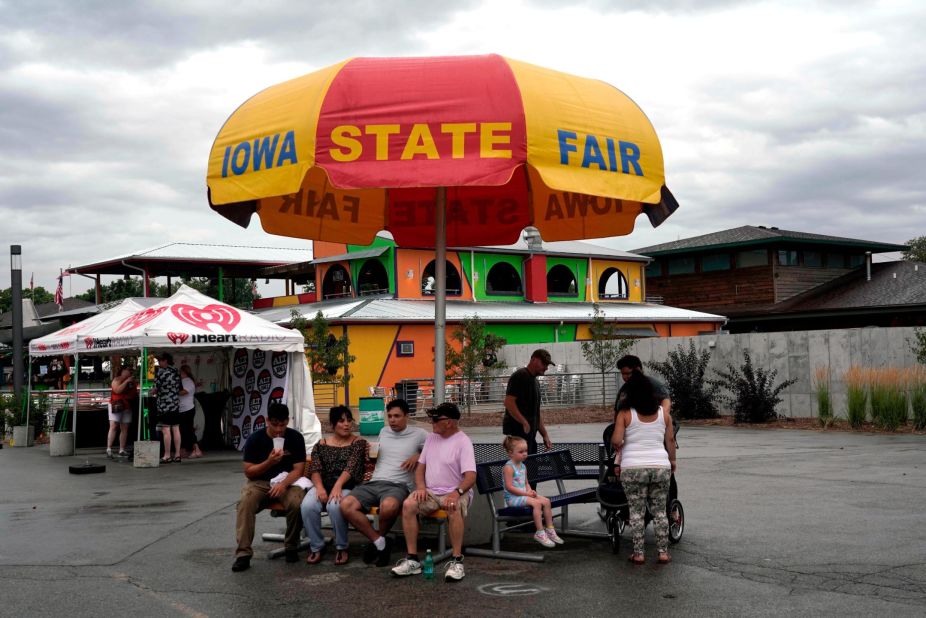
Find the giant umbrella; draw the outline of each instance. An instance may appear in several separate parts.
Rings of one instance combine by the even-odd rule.
[[[513,244],[527,225],[536,227],[546,242],[629,235],[639,214],[645,213],[655,228],[679,206],[665,184],[662,151],[653,126],[639,107],[623,92],[601,81],[569,75],[496,55],[412,58],[355,58],[267,88],[247,100],[231,114],[217,136],[210,154],[207,179],[210,207],[232,221],[246,227],[255,211],[265,232],[286,236],[363,245],[370,244],[379,230],[388,230],[400,247],[435,248],[435,402],[444,400],[445,348],[446,246]]]

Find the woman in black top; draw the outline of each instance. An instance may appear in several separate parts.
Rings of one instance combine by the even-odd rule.
[[[312,451],[309,473],[313,486],[306,494],[301,507],[303,522],[310,541],[310,552],[306,563],[317,564],[321,560],[325,542],[321,527],[321,512],[326,509],[335,533],[336,556],[335,565],[342,565],[348,562],[348,534],[347,523],[340,511],[340,500],[350,494],[351,489],[363,480],[368,443],[363,439],[353,435],[353,414],[347,406],[331,407],[329,418],[333,434],[316,444]]]

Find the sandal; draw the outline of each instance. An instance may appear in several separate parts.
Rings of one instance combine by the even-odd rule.
[[[658,563],[663,564],[667,564],[671,562],[671,556],[667,553],[669,552],[660,552],[658,555]]]
[[[628,558],[629,562],[635,565],[641,565],[645,564],[645,559],[643,554],[633,553]]]
[[[349,555],[347,549],[341,549],[336,552],[334,564],[339,566],[347,564],[349,560]]]
[[[175,463],[181,463],[181,457],[177,456],[170,460]]]
[[[312,565],[317,564],[322,560],[323,551],[311,551],[306,559],[306,563]]]
[[[160,463],[164,464],[169,463],[171,463],[173,460],[169,457],[165,457],[160,459]]]

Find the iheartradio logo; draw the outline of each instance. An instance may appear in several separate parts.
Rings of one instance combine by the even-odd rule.
[[[166,307],[156,308],[148,308],[133,315],[126,319],[118,329],[116,332],[120,332],[124,330],[132,330],[152,321],[166,310]]]
[[[168,332],[167,335],[168,338],[173,344],[178,345],[184,343],[189,337],[189,335],[185,333]]]
[[[240,321],[240,315],[238,311],[225,305],[211,304],[201,308],[185,304],[176,304],[171,306],[171,311],[174,316],[184,322],[199,329],[211,332],[210,325],[214,324],[223,329],[226,333],[230,333]]]

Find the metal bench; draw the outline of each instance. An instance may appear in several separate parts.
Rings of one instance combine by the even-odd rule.
[[[531,507],[510,507],[496,504],[496,497],[501,496],[504,488],[503,470],[508,458],[501,460],[477,463],[477,487],[480,493],[486,496],[492,518],[492,549],[466,548],[466,554],[495,558],[542,562],[545,554],[539,553],[501,551],[501,537],[506,532],[534,525]],[[561,534],[599,538],[609,536],[604,532],[593,532],[568,529],[568,508],[570,504],[596,502],[597,485],[567,492],[563,481],[576,478],[577,471],[569,449],[563,449],[530,455],[525,461],[529,484],[536,489],[539,484],[549,481],[555,482],[558,494],[548,496],[554,509],[561,511],[553,515],[561,520]],[[504,531],[501,524],[506,524]]]
[[[606,459],[606,451],[604,443],[588,442],[562,442],[553,444],[551,451],[566,450],[570,452],[575,469],[575,475],[570,478],[576,479],[599,479]],[[495,443],[474,443],[475,460],[479,463],[507,459],[508,455],[502,446],[500,441]],[[541,443],[538,448],[544,449]],[[539,452],[551,452],[543,450]]]

